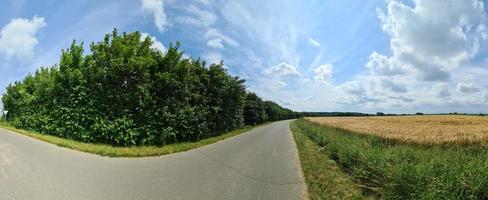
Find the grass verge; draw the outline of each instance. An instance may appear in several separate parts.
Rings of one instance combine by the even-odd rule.
[[[361,193],[360,188],[353,182],[350,179],[339,167],[335,162],[322,152],[320,147],[304,134],[303,129],[297,126],[299,122],[295,121],[291,123],[290,128],[292,130],[298,149],[302,168],[308,188],[309,195],[310,199],[316,200],[325,199],[366,199]]]
[[[248,126],[219,136],[207,138],[196,142],[175,143],[159,147],[160,146],[149,146],[127,147],[118,147],[102,144],[85,143],[58,137],[25,130],[17,129],[4,122],[0,121],[0,127],[18,133],[63,147],[85,152],[111,157],[137,157],[156,156],[185,151],[210,144],[232,137],[251,130],[256,127],[266,125],[265,124],[254,126]]]
[[[294,129],[302,133],[323,149],[323,153],[336,162],[344,172],[348,174],[352,180],[362,188],[363,193],[381,199],[488,199],[488,149],[483,146],[474,146],[466,147],[441,145],[427,146],[411,144],[392,144],[389,140],[376,136],[364,135],[338,128],[331,127],[311,122],[301,118],[294,123]],[[304,159],[302,166],[312,165]],[[329,165],[325,161],[323,165]]]

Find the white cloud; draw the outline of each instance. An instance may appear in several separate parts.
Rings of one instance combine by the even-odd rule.
[[[269,68],[263,71],[264,74],[272,76],[281,77],[301,77],[301,73],[299,72],[298,72],[297,68],[287,63],[281,63],[277,65]]]
[[[315,81],[324,82],[328,82],[332,75],[332,71],[333,67],[331,64],[323,64],[325,65],[320,65],[320,66],[314,69],[314,74],[315,72],[314,79]]]
[[[388,79],[383,79],[381,83],[383,88],[395,93],[404,93],[408,91],[408,90],[405,85],[396,83]]]
[[[374,52],[370,55],[368,63],[367,62],[366,67],[370,69],[373,72],[379,75],[387,75],[385,76],[394,75],[398,75],[406,73],[400,63],[396,62],[393,59],[395,58],[387,58],[387,57],[376,52]]]
[[[210,44],[208,43],[206,44],[210,47],[217,48],[222,48],[224,47],[223,42],[226,42],[224,43],[233,47],[237,47],[239,44],[238,42],[231,38],[223,34],[219,31],[218,30],[213,28],[209,28],[207,32],[205,33],[204,37],[211,39],[208,41],[214,40],[213,42],[209,42],[212,44],[214,44],[214,46],[208,45]]]
[[[386,12],[378,11],[384,30],[390,37],[391,56],[383,55],[377,52],[372,52],[366,65],[368,71],[337,87],[343,93],[337,97],[337,104],[342,104],[364,110],[373,110],[377,109],[403,112],[407,110],[413,111],[424,110],[435,112],[448,112],[461,107],[467,110],[488,104],[484,98],[484,86],[488,84],[482,77],[488,74],[483,61],[475,61],[487,39],[486,25],[488,21],[481,1],[473,0],[460,1],[450,0],[413,0],[412,5],[395,0],[388,0]]]
[[[461,82],[457,84],[457,89],[459,92],[466,93],[473,93],[480,92],[481,90],[480,86],[473,83],[467,83]]]
[[[167,17],[164,11],[164,4],[163,0],[141,0],[142,8],[142,10],[148,12],[152,13],[154,17],[155,25],[160,32],[164,32],[165,28],[168,24],[167,19]]]
[[[16,56],[19,58],[27,58],[32,56],[34,48],[37,45],[38,41],[35,35],[39,29],[45,27],[46,23],[43,17],[34,16],[31,20],[22,18],[17,18],[12,20],[6,25],[1,29],[0,36],[0,52],[8,56]]]
[[[273,12],[275,10],[269,10],[269,6],[261,6],[255,7],[255,3],[251,1],[227,1],[222,7],[221,12],[223,17],[232,29],[239,30],[241,36],[253,42],[252,46],[266,46],[266,48],[259,48],[253,49],[256,51],[266,59],[268,63],[274,63],[285,62],[294,65],[298,65],[299,61],[299,52],[297,52],[297,47],[299,42],[298,37],[300,31],[288,20],[284,20],[280,18],[273,17],[269,17],[269,12]],[[286,10],[281,10],[280,13],[286,13]],[[265,4],[265,2],[259,2]]]
[[[210,0],[194,0],[197,2],[204,5],[210,5]]]
[[[218,18],[215,13],[205,10],[194,5],[188,5],[184,9],[188,15],[175,17],[175,21],[182,24],[186,24],[194,26],[204,30],[205,31],[204,38],[207,39],[207,46],[213,48],[217,49],[221,49],[228,45],[234,47],[238,47],[239,43],[231,37],[227,36],[217,29],[213,27],[216,22]]]
[[[312,38],[309,38],[309,42],[313,45],[318,47],[322,46],[321,45],[319,42]]]
[[[278,87],[281,88],[285,87],[287,85],[286,82],[280,81],[278,83]]]
[[[217,52],[211,51],[213,52],[209,52],[202,55],[202,57],[206,62],[207,60],[207,64],[218,64],[223,60],[223,56],[218,52]]]
[[[220,49],[224,48],[224,47],[222,39],[218,38],[214,39],[212,39],[207,42],[207,46],[218,49]]]
[[[393,69],[400,66],[408,67],[415,70],[417,77],[425,81],[446,81],[450,76],[449,72],[453,69],[458,67],[463,63],[471,59],[479,50],[480,41],[487,33],[486,26],[487,20],[484,11],[483,2],[476,0],[414,0],[415,7],[408,6],[398,1],[388,1],[387,14],[378,9],[379,16],[383,24],[383,29],[390,37],[390,45],[393,52],[393,56],[387,59],[377,55],[371,55],[382,60],[376,63],[383,64],[382,68],[389,69]],[[387,62],[394,59],[395,63]]]
[[[355,95],[364,95],[366,91],[361,82],[357,81],[349,81],[344,83],[339,86],[341,88],[338,88],[350,94]]]
[[[185,12],[189,14],[185,16],[179,16],[175,18],[175,21],[179,22],[179,23],[192,25],[198,27],[209,27],[213,25],[217,20],[218,19],[216,15],[210,11],[204,10],[194,5],[188,5],[190,6],[186,6],[184,10]]]
[[[435,91],[436,97],[441,98],[447,98],[451,96],[451,93],[450,92],[447,84],[438,84],[440,85],[436,85],[434,89]]]
[[[145,38],[149,37],[152,41],[154,43],[150,46],[153,48],[158,50],[162,52],[166,52],[166,49],[164,45],[159,41],[158,41],[156,37],[152,36],[147,33],[143,33],[145,32],[141,33],[141,40],[142,42]]]

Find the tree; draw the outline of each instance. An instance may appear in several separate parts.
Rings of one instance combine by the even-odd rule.
[[[250,92],[246,94],[246,96],[244,110],[244,116],[245,124],[248,125],[254,125],[266,122],[268,118],[266,111],[266,106],[265,102],[262,101],[262,99],[252,92]]]
[[[2,98],[5,110],[9,110],[9,121],[16,127],[86,142],[104,143],[121,146],[144,145],[162,145],[175,142],[199,140],[203,138],[218,135],[243,126],[245,121],[251,124],[264,123],[267,119],[268,112],[273,114],[273,121],[293,116],[294,112],[278,107],[268,108],[273,102],[264,102],[255,94],[246,94],[245,81],[228,73],[224,67],[223,62],[212,64],[207,67],[205,62],[199,59],[183,58],[183,52],[179,50],[180,44],[171,45],[165,53],[151,47],[153,41],[148,37],[142,39],[138,32],[119,34],[116,28],[112,33],[105,35],[103,41],[91,44],[89,53],[84,52],[83,44],[77,44],[75,40],[68,49],[62,51],[59,65],[48,68],[42,68],[34,74],[29,75],[22,81],[10,84]]]

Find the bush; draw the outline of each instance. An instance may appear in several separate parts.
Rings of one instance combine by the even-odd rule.
[[[90,44],[90,53],[84,54],[83,44],[72,43],[71,47],[62,51],[59,64],[50,68],[41,68],[33,75],[28,75],[23,81],[14,83],[8,86],[2,99],[5,110],[9,110],[9,119],[15,127],[33,130],[43,133],[86,142],[103,143],[121,146],[144,145],[162,145],[175,142],[199,140],[206,137],[215,136],[242,127],[244,123],[244,112],[249,113],[253,103],[246,103],[246,93],[244,81],[238,77],[232,76],[224,69],[223,62],[206,66],[205,62],[198,59],[183,58],[183,53],[179,49],[179,44],[171,45],[165,53],[151,48],[152,42],[150,38],[142,38],[138,32],[119,34],[115,29],[111,34],[107,34],[102,42]],[[258,104],[259,119],[253,119],[251,124],[266,122],[264,102],[255,95],[255,100]],[[282,119],[282,117],[277,117],[272,120]]]

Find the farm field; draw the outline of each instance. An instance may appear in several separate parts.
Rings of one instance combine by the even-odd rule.
[[[305,176],[311,199],[341,199],[346,198],[340,194],[349,194],[352,188],[359,188],[363,197],[359,195],[357,199],[367,198],[378,199],[488,199],[488,149],[484,142],[483,131],[487,129],[480,123],[485,119],[480,117],[456,116],[452,117],[446,116],[406,117],[309,118],[296,120],[290,125],[298,145],[304,136],[311,140],[316,146],[297,145],[300,153]],[[470,135],[464,138],[456,137],[456,131]],[[433,137],[421,136],[420,132],[427,134],[438,133]],[[476,143],[457,145],[461,142],[466,142],[466,138]],[[415,141],[414,143],[406,142],[398,142],[389,138],[393,138],[405,141]],[[347,189],[333,186],[339,182],[341,186],[348,185]],[[467,130],[483,129],[473,133],[462,129],[464,126]],[[334,166],[338,166],[342,172],[334,170]],[[447,130],[445,134],[441,136],[442,130]],[[408,131],[409,126],[412,130]]]
[[[409,143],[430,144],[463,144],[488,143],[488,117],[478,116],[441,115],[427,115],[425,116],[404,116],[358,117],[322,117],[306,118],[310,121],[334,127],[337,127],[363,134],[367,134],[379,136],[384,138],[397,140],[401,142]]]

